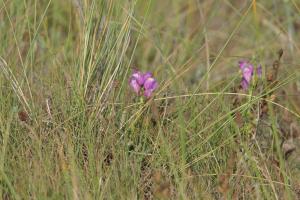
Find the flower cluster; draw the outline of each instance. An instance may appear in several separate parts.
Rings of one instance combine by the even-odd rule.
[[[129,83],[131,87],[137,95],[142,95],[142,91],[145,97],[150,98],[155,89],[158,87],[158,83],[157,82],[153,77],[152,73],[150,72],[143,73],[139,71],[135,70],[131,76]]]
[[[242,76],[241,87],[245,90],[247,90],[250,84],[252,78],[254,74],[254,68],[252,64],[247,61],[240,61],[239,64],[239,66],[242,72]],[[262,69],[261,65],[259,65],[256,70],[257,76],[260,77],[261,77],[262,73]]]

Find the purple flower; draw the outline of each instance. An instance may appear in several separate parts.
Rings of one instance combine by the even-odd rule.
[[[247,90],[250,84],[251,80],[253,77],[254,72],[254,68],[252,64],[247,61],[243,60],[245,61],[239,61],[239,66],[242,72],[242,74],[241,87],[245,90]],[[258,66],[256,69],[257,76],[260,77],[262,76],[262,67],[263,66],[259,65]]]
[[[142,85],[143,85],[144,81],[144,77],[142,73],[139,71],[137,71],[135,70],[131,77],[131,80],[135,81],[139,86]]]
[[[130,85],[134,91],[138,94],[139,94],[141,87],[137,80],[138,79],[132,78],[130,80]]]
[[[241,85],[244,90],[247,90],[250,84],[251,78],[252,80],[253,72],[254,68],[252,64],[251,64],[247,61],[240,61],[239,64],[239,66],[242,72],[242,78]]]
[[[158,87],[158,83],[157,82],[153,77],[152,73],[150,72],[143,73],[139,71],[135,70],[131,76],[129,83],[130,85],[137,95],[141,95],[141,90],[143,90],[144,94],[145,97],[150,98],[155,89]]]
[[[154,90],[158,87],[158,83],[157,82],[154,78],[150,77],[146,79],[144,83],[144,97],[145,95],[148,99],[149,98]]]

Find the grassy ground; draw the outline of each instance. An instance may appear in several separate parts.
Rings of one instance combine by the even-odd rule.
[[[300,199],[300,57],[300,3],[296,0],[245,1],[233,0],[130,0],[0,0],[0,191],[0,198],[5,199]],[[160,84],[152,99],[142,101],[131,89],[127,83],[134,68],[152,72]],[[248,91],[239,90],[241,76],[238,65],[240,59],[248,60],[256,66],[261,64],[263,68],[263,78],[255,76]],[[283,56],[278,55],[278,49],[283,49]]]

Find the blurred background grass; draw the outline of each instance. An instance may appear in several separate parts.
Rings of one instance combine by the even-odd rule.
[[[246,1],[230,0],[163,0],[131,0],[0,0],[0,70],[0,137],[1,141],[0,180],[0,196],[4,199],[227,199],[300,199],[299,164],[298,150],[300,105],[299,56],[300,3],[295,0]],[[237,61],[247,59],[256,65],[261,64],[265,75],[270,70],[280,48],[284,50],[279,71],[276,100],[271,99],[272,105],[267,129],[258,130],[259,118],[259,103],[265,91],[246,97],[236,113],[233,100],[237,95],[233,89],[239,84],[240,76]],[[145,104],[140,104],[128,85],[128,80],[133,68],[153,72],[160,85],[155,97]],[[269,145],[266,152],[262,152],[257,143],[256,134],[269,131],[273,137],[266,140]],[[288,149],[293,153],[289,159],[283,157]],[[282,144],[274,146],[272,140]],[[284,141],[292,139],[292,144]]]

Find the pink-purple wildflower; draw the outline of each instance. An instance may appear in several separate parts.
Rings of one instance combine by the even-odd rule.
[[[137,95],[141,95],[142,91],[145,97],[150,98],[155,89],[158,87],[158,83],[157,82],[153,76],[151,72],[149,72],[143,73],[137,70],[135,70],[131,76],[129,83],[131,87]]]
[[[250,84],[252,78],[254,74],[254,68],[252,64],[247,61],[239,61],[239,66],[242,72],[242,74],[241,87],[245,90],[247,90]],[[256,70],[257,76],[260,77],[262,76],[262,67],[263,66],[259,65]]]
[[[244,90],[247,90],[250,84],[251,78],[252,80],[253,72],[253,64],[252,66],[249,62],[245,61],[240,61],[239,64],[239,66],[242,72],[242,78],[241,85]]]

